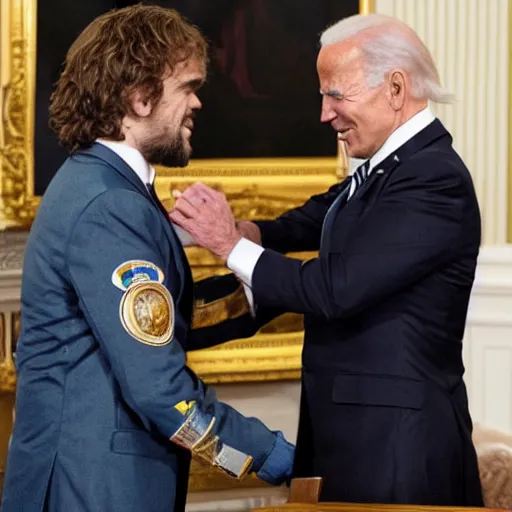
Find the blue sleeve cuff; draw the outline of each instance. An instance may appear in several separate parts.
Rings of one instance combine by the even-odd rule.
[[[287,442],[281,432],[277,432],[275,444],[271,452],[260,469],[256,474],[257,477],[273,485],[278,485],[287,482],[291,479],[294,459],[295,448],[291,443]]]

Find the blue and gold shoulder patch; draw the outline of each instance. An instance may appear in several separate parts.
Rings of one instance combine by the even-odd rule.
[[[130,260],[119,265],[114,271],[112,275],[112,281],[115,286],[124,291],[132,284],[143,281],[155,281],[161,283],[164,281],[164,275],[161,269],[157,266],[150,262],[141,260]]]
[[[171,295],[168,290],[163,284],[164,274],[159,267],[150,262],[141,260],[132,260],[123,263],[116,268],[112,274],[112,283],[124,292],[120,304],[119,312],[121,323],[126,331],[137,340],[145,344],[156,346],[162,346],[170,343],[174,333],[174,303]]]

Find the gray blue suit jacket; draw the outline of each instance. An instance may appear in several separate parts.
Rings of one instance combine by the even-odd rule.
[[[187,259],[171,225],[132,169],[108,148],[97,144],[70,157],[57,173],[44,196],[30,234],[25,256],[22,289],[22,331],[17,347],[18,376],[15,424],[9,453],[2,502],[2,512],[74,511],[170,512],[184,507],[191,451],[236,477],[250,471],[275,485],[289,478],[294,450],[279,432],[271,432],[257,419],[245,417],[216,399],[215,393],[186,366],[186,349],[208,346],[231,337],[248,336],[259,327],[240,311],[232,321],[219,317],[224,326],[209,321],[208,314],[202,314],[201,328],[191,336],[194,288]],[[218,288],[228,283],[232,292],[233,276],[217,280]]]

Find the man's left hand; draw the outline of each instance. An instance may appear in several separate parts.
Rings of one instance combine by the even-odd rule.
[[[198,245],[209,250],[215,255],[225,261],[236,244],[240,240],[241,236],[237,230],[234,217],[225,195],[201,183],[197,182],[188,188],[182,193],[174,193],[176,200],[174,209],[169,214],[170,220],[190,233]]]

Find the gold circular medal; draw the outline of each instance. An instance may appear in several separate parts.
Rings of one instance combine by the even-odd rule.
[[[120,316],[123,326],[128,333],[140,342],[150,345],[159,346],[166,345],[171,341],[174,331],[174,306],[172,298],[168,290],[163,284],[153,281],[147,281],[131,285],[123,296],[120,305]]]

